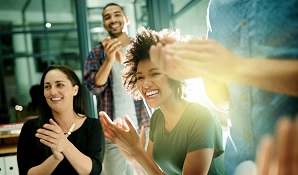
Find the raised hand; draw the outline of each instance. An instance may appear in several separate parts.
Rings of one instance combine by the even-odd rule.
[[[49,124],[44,124],[43,128],[40,128],[37,130],[36,137],[40,139],[40,142],[47,146],[51,148],[56,159],[62,160],[64,157],[63,153],[62,155],[63,150],[67,148],[69,144],[70,143],[62,130],[56,122],[52,119],[50,119],[49,122]]]
[[[132,154],[140,149],[144,149],[139,136],[135,128],[128,117],[129,116],[125,116],[125,120],[123,125],[115,124],[117,123],[113,122],[105,112],[99,112],[100,119],[104,132],[105,136],[113,143],[117,145],[120,149],[124,149],[122,150],[128,152]]]
[[[116,38],[111,39],[109,36],[102,41],[104,47],[105,53],[107,57],[105,58],[109,61],[114,62],[115,60],[119,60],[120,61],[123,56],[122,51],[122,45],[120,41]]]
[[[157,67],[163,71],[170,77],[177,80],[183,80],[191,78],[196,78],[204,76],[217,80],[225,82],[229,82],[234,79],[233,74],[229,73],[233,71],[226,71],[229,70],[234,69],[234,67],[238,57],[226,48],[220,44],[215,41],[211,40],[192,40],[185,42],[174,41],[167,38],[167,42],[173,42],[164,46],[160,43],[150,48],[150,58]]]
[[[285,118],[281,119],[278,123],[276,133],[277,133],[275,137],[269,136],[264,137],[264,138],[260,144],[258,151],[256,156],[257,158],[256,162],[258,171],[258,175],[294,175],[298,174],[298,117],[297,115],[295,122],[289,120],[291,119]]]

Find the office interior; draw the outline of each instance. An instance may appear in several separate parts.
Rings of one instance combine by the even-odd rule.
[[[139,26],[148,27],[157,31],[167,28],[179,30],[182,35],[188,35],[194,38],[199,38],[206,35],[206,15],[209,0],[105,0],[0,0],[0,125],[13,124],[19,129],[18,122],[23,122],[27,119],[23,111],[32,100],[29,92],[32,86],[39,84],[40,79],[44,69],[53,64],[61,64],[66,65],[73,69],[82,81],[85,60],[88,53],[98,42],[104,39],[108,35],[103,27],[101,14],[104,6],[109,3],[113,2],[123,6],[125,12],[130,19],[130,24],[128,28],[128,33],[130,37],[134,37]],[[224,143],[227,133],[226,124],[228,112],[226,105],[221,112],[214,108],[206,96],[201,79],[194,79],[188,80],[189,85],[188,93],[190,94],[187,98],[191,101],[195,101],[207,106],[215,112],[224,129]],[[15,154],[18,135],[13,135],[8,138],[4,134],[0,134],[1,143],[0,146],[0,167],[5,165],[4,169],[11,174],[17,174],[17,167]],[[101,98],[92,95],[84,89],[87,115],[97,118],[97,109],[96,98]]]
[[[6,0],[0,0],[0,113],[0,124],[21,122],[22,111],[31,100],[31,97],[29,92],[31,87],[39,83],[41,75],[44,69],[52,64],[62,64],[73,68],[82,81],[82,75],[85,59],[89,50],[108,35],[103,27],[101,13],[103,8],[107,3],[114,2],[123,6],[127,16],[131,19],[128,31],[129,36],[134,37],[136,31],[139,26],[144,26],[158,31],[167,28],[178,30],[184,35],[189,35],[194,38],[198,38],[206,35],[206,14],[209,0],[188,0],[184,1],[176,0],[164,0],[160,1],[154,0],[46,0],[20,0],[16,1]],[[191,85],[189,100],[196,101],[213,108],[206,97],[200,79],[188,80]],[[97,117],[96,98],[85,90],[86,104],[86,109],[88,116]],[[220,115],[219,119],[225,124],[226,112],[214,110]]]

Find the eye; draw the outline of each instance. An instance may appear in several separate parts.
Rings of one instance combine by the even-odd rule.
[[[108,16],[103,19],[106,20],[110,19],[110,16]]]
[[[158,72],[154,72],[150,75],[152,76],[156,76],[161,74]]]
[[[50,90],[50,85],[44,85],[44,89],[48,90],[49,88]]]
[[[142,76],[138,76],[137,78],[136,76],[137,81],[139,81],[143,79],[143,77]]]
[[[61,83],[59,83],[58,82],[57,87],[63,87],[65,85]]]

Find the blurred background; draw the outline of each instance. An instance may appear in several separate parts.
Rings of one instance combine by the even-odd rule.
[[[78,76],[82,79],[82,72],[87,54],[92,47],[98,42],[107,36],[103,27],[101,14],[103,8],[107,3],[114,2],[123,6],[125,11],[131,22],[129,26],[129,35],[133,38],[139,26],[144,26],[156,30],[160,30],[166,28],[179,29],[182,35],[189,35],[196,39],[206,34],[206,14],[209,0],[113,0],[115,1],[107,0],[0,0],[0,124],[23,121],[30,115],[27,111],[29,106],[34,101],[30,89],[39,83],[41,75],[44,69],[52,64],[64,64],[74,69]],[[188,98],[192,101],[196,101],[212,108],[204,93],[202,83],[200,79],[194,79],[187,82],[191,85],[189,91],[191,94]],[[85,90],[85,94],[87,101],[86,107],[89,115],[97,117],[95,98]],[[222,113],[215,110],[216,113],[223,116],[224,122],[226,113]]]

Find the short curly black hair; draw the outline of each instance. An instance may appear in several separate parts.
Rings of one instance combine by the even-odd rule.
[[[137,35],[129,45],[126,55],[126,60],[124,63],[124,68],[122,74],[123,85],[126,90],[134,99],[138,100],[142,99],[142,96],[138,89],[137,85],[137,81],[136,74],[138,64],[141,60],[150,59],[149,51],[151,46],[156,44],[160,42],[162,43],[162,37],[171,37],[181,41],[183,37],[180,35],[178,30],[175,31],[170,29],[165,29],[159,32],[147,28],[141,27],[137,30]],[[183,88],[185,85],[185,81],[180,81],[169,79],[170,85],[175,91],[177,98],[182,98],[183,92]]]

